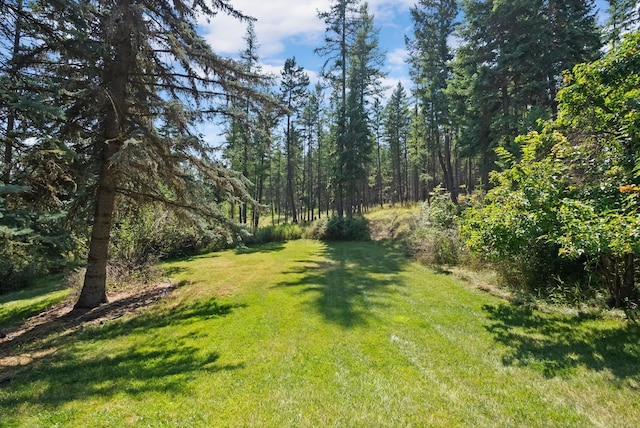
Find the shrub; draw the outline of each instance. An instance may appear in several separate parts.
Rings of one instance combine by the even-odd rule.
[[[308,229],[306,236],[311,239],[326,240],[334,240],[355,241],[370,240],[370,235],[369,224],[366,218],[362,217],[341,217],[335,216],[315,221]]]
[[[458,215],[458,207],[450,199],[449,195],[440,188],[436,188],[431,199],[427,202],[423,203],[413,225],[408,240],[409,251],[419,262],[431,265],[455,265],[459,263],[461,248],[455,221]]]
[[[409,245],[410,253],[420,262],[424,264],[437,266],[444,265],[457,265],[460,258],[460,246],[457,231],[453,229],[421,228],[414,231],[411,235]]]
[[[303,236],[303,228],[298,224],[283,223],[283,224],[276,225],[258,228],[253,234],[245,238],[244,241],[247,245],[262,244],[272,242],[283,242],[291,240],[301,239]]]
[[[144,205],[140,206],[125,206],[118,211],[117,216],[112,232],[110,255],[111,262],[123,266],[130,266],[134,269],[157,261],[162,258],[172,258],[195,254],[212,245],[216,247],[228,242],[230,238],[217,233],[203,225],[197,223],[191,219],[180,217],[176,213],[167,210],[158,205]]]
[[[546,130],[542,133],[533,132],[516,140],[523,152],[520,160],[502,148],[496,151],[507,168],[500,172],[494,172],[492,177],[495,187],[488,192],[484,200],[464,212],[460,225],[461,232],[469,249],[487,261],[493,262],[504,282],[509,286],[541,295],[548,289],[556,287],[558,278],[565,283],[586,282],[589,276],[584,266],[590,259],[587,253],[573,257],[564,257],[566,250],[557,238],[563,236],[566,225],[561,216],[561,208],[574,196],[575,188],[568,181],[569,171],[564,162],[572,149],[565,137],[557,132]]]

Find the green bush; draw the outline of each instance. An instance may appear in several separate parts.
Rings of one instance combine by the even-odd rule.
[[[244,241],[247,245],[262,244],[272,242],[283,242],[291,240],[301,239],[303,236],[303,228],[298,224],[283,223],[283,224],[276,225],[258,228],[254,233],[244,239]]]
[[[368,220],[363,217],[342,217],[335,216],[314,221],[308,228],[306,236],[311,239],[324,240],[331,241],[335,240],[350,241],[361,241],[370,239],[370,232]]]
[[[408,248],[412,256],[422,263],[430,265],[457,265],[460,259],[461,247],[456,226],[456,220],[458,216],[458,208],[451,200],[448,194],[442,188],[436,188],[431,199],[427,202],[423,203],[411,229],[408,239]]]
[[[437,266],[444,265],[454,266],[458,264],[460,259],[460,243],[458,239],[458,235],[456,229],[421,228],[413,231],[409,239],[409,250],[412,256],[416,258],[420,263]]]
[[[195,254],[213,244],[217,246],[222,244],[218,241],[228,242],[228,237],[222,238],[213,231],[186,219],[158,205],[148,205],[134,206],[123,206],[118,210],[111,237],[110,257],[112,264],[120,266],[124,269],[129,267],[132,271],[148,265],[156,263],[158,259],[180,257]]]
[[[21,244],[7,239],[0,250],[0,293],[20,289],[26,287],[29,281],[38,270],[34,264],[25,248],[21,248]]]
[[[568,183],[569,172],[563,161],[570,151],[571,147],[565,137],[557,132],[546,130],[542,133],[533,132],[516,140],[522,151],[521,160],[503,149],[496,150],[506,168],[501,172],[492,174],[492,179],[495,185],[479,203],[464,211],[460,224],[460,229],[466,245],[471,251],[485,260],[493,263],[505,284],[514,288],[540,295],[557,285],[557,278],[566,283],[585,282],[590,274],[584,269],[589,258],[587,254],[575,257],[564,257],[564,248],[558,241],[557,237],[562,235],[566,224],[559,215],[561,209],[573,195],[575,188]]]

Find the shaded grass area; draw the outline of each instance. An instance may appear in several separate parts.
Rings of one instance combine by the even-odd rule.
[[[21,322],[29,317],[37,314],[57,303],[64,301],[72,291],[65,286],[63,278],[60,274],[59,276],[48,276],[37,281],[31,286],[20,291],[0,295],[0,328]]]
[[[325,243],[303,240],[200,256],[163,265],[175,283],[185,284],[145,312],[62,334],[53,334],[18,351],[32,355],[29,362],[13,369],[11,382],[0,387],[0,425],[5,426],[313,426],[504,426],[635,426],[640,418],[640,339],[637,327],[620,321],[540,312],[513,305],[478,290],[467,288],[451,275],[438,274],[406,260],[396,249],[375,242]]]
[[[336,323],[344,327],[352,327],[358,325],[367,325],[369,318],[375,315],[375,306],[385,307],[383,295],[397,291],[395,286],[401,285],[402,281],[397,275],[406,261],[397,251],[383,245],[359,245],[334,243],[324,247],[320,254],[322,259],[297,260],[296,266],[287,272],[287,279],[277,286],[298,287],[298,292],[311,295],[305,297],[307,306],[312,310],[316,310],[328,321]]]
[[[583,369],[594,372],[605,372],[618,381],[630,381],[629,385],[640,386],[637,382],[640,371],[640,324],[632,323],[621,323],[617,321],[605,321],[588,314],[581,314],[573,316],[535,312],[528,308],[515,306],[502,303],[497,305],[486,305],[484,309],[492,322],[487,329],[494,335],[496,342],[503,344],[506,348],[503,358],[504,364],[533,368],[539,370],[547,378],[576,375]]]

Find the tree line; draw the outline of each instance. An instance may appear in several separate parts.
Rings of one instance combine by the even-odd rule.
[[[384,55],[379,46],[379,31],[366,3],[359,0],[335,0],[317,16],[325,25],[325,39],[315,52],[324,60],[321,82],[310,88],[309,76],[294,58],[287,59],[279,76],[268,76],[261,70],[252,18],[238,11],[227,0],[158,2],[153,0],[73,1],[8,0],[0,4],[0,83],[3,154],[0,190],[0,278],[3,289],[16,288],[29,276],[64,269],[69,263],[87,260],[87,271],[77,308],[92,307],[106,301],[105,286],[109,256],[125,248],[136,228],[153,224],[149,209],[165,220],[161,236],[186,248],[213,242],[233,242],[265,222],[304,222],[331,215],[353,217],[374,206],[427,200],[436,187],[443,186],[456,204],[462,194],[492,187],[490,172],[510,165],[500,153],[522,156],[516,136],[544,129],[543,122],[559,117],[557,94],[563,83],[562,72],[580,63],[598,60],[605,46],[616,46],[636,22],[638,10],[634,0],[610,0],[610,25],[598,28],[593,0],[484,1],[420,0],[411,10],[413,33],[406,37],[413,86],[407,89],[399,83],[385,100]],[[246,47],[236,60],[220,57],[198,31],[198,20],[223,12],[247,23]],[[204,143],[195,125],[212,121],[224,124],[226,141],[221,151]],[[149,251],[173,252],[156,241]]]

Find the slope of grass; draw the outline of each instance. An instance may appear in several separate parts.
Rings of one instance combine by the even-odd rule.
[[[0,387],[0,426],[172,426],[256,426],[263,427],[302,426],[370,427],[375,426],[637,426],[640,419],[640,331],[637,326],[617,321],[533,311],[514,306],[478,290],[467,288],[450,275],[436,274],[405,259],[394,250],[378,243],[325,243],[304,240],[196,257],[163,265],[175,283],[184,284],[164,300],[141,315],[125,317],[71,333],[50,337],[23,350],[39,357],[12,374],[12,381]]]

